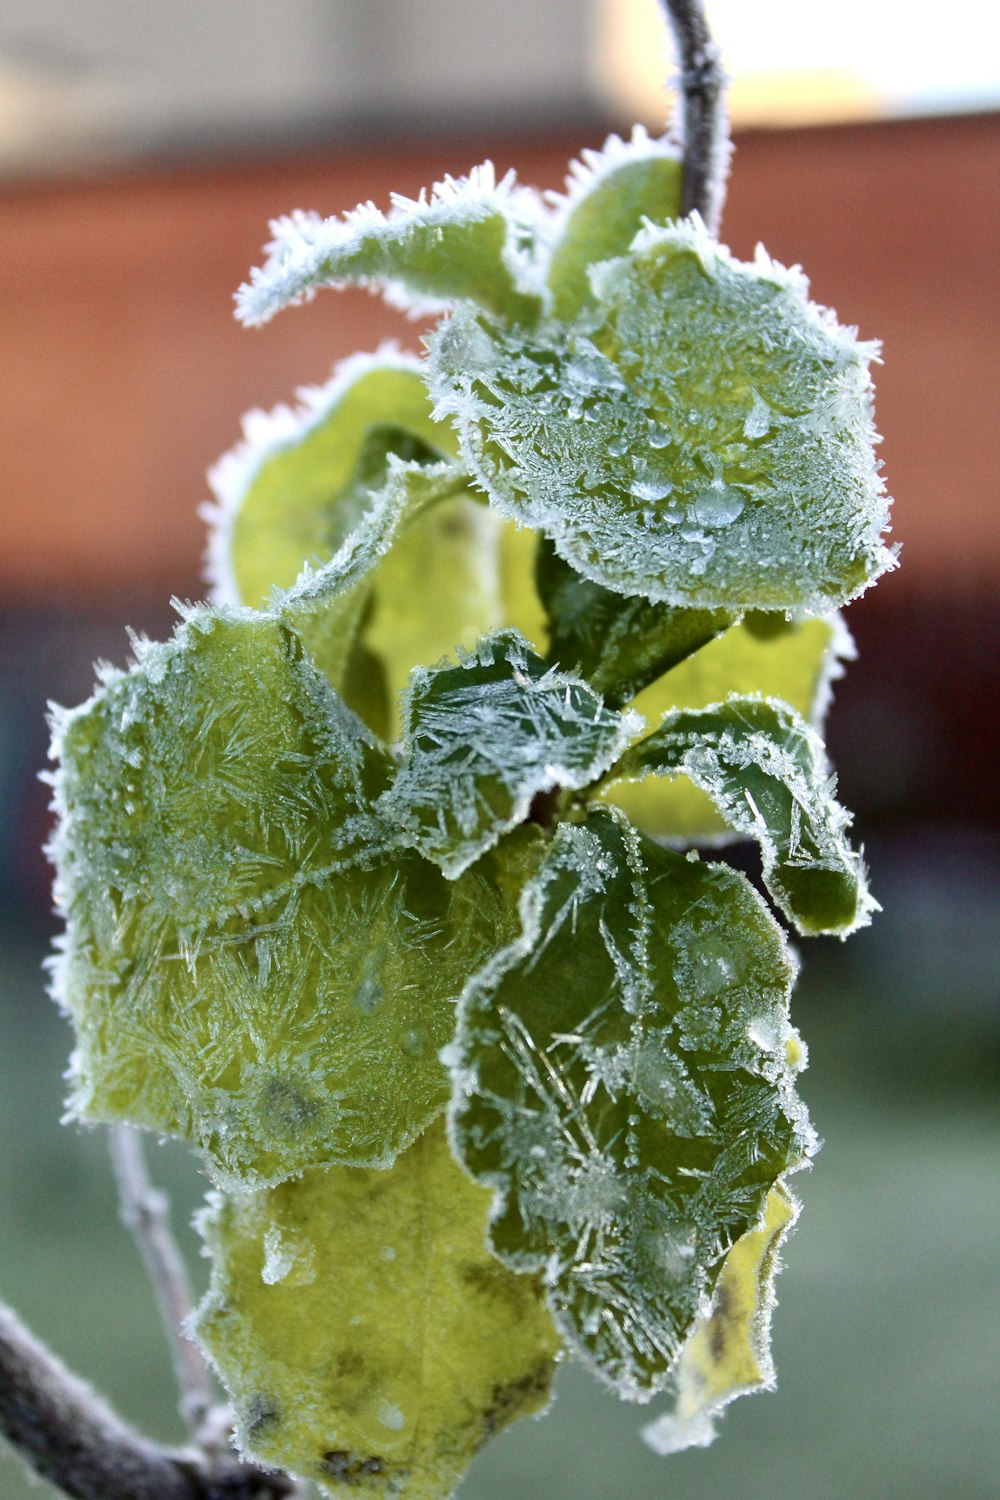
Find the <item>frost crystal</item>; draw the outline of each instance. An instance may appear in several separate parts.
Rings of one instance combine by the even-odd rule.
[[[321,677],[291,630],[267,615],[195,610],[170,644],[146,647],[131,674],[112,674],[95,698],[57,723],[58,900],[67,917],[67,937],[55,966],[55,990],[76,1026],[72,1106],[79,1118],[130,1121],[197,1142],[218,1182],[273,1182],[317,1161],[386,1165],[444,1107],[448,1083],[436,1053],[452,1034],[454,1001],[468,974],[513,935],[512,912],[497,860],[450,884],[425,860],[393,850],[373,806],[391,775],[391,763]]]
[[[563,825],[521,903],[523,932],[465,991],[452,1061],[455,1084],[451,1139],[470,1172],[496,1190],[489,1235],[496,1254],[515,1269],[543,1271],[558,1324],[575,1350],[628,1399],[644,1400],[665,1384],[672,1364],[709,1297],[729,1246],[756,1223],[769,1189],[815,1146],[787,1058],[787,1004],[793,968],[779,931],[745,878],[724,867],[685,860],[640,839],[614,813],[597,811],[582,825]],[[756,1025],[763,1012],[772,1024],[768,1040]]]
[[[610,766],[642,726],[637,715],[613,712],[579,679],[546,667],[517,631],[507,631],[482,639],[476,652],[463,658],[461,665],[414,671],[405,708],[404,760],[392,786],[380,799],[379,812],[399,829],[404,840],[441,866],[447,876],[455,878],[508,830],[525,821],[535,796],[552,791],[580,789],[595,781]]]
[[[448,177],[415,200],[394,194],[390,214],[384,215],[371,203],[363,204],[340,220],[298,211],[272,223],[268,259],[237,295],[238,314],[245,324],[266,323],[280,308],[310,299],[321,286],[341,287],[353,283],[383,290],[391,300],[415,313],[435,312],[459,299],[467,299],[490,311],[528,321],[536,319],[540,301],[526,283],[517,244],[529,231],[534,214],[528,194],[516,189],[512,172],[497,184],[492,164],[488,161],[461,180]]]
[[[868,922],[875,903],[869,895],[862,861],[846,840],[851,817],[834,798],[835,784],[826,761],[822,741],[801,717],[780,700],[735,696],[701,710],[673,710],[651,736],[637,744],[617,769],[626,775],[683,773],[711,797],[728,825],[761,844],[764,883],[783,912],[804,933],[836,933],[844,936]]]
[[[872,452],[871,386],[867,366],[875,352],[806,299],[803,279],[761,258],[752,266],[739,263],[694,223],[641,231],[627,256],[603,262],[592,276],[597,305],[552,341],[544,327],[533,332],[511,329],[468,307],[460,308],[430,341],[430,381],[439,414],[453,416],[467,464],[501,512],[542,532],[577,572],[612,591],[700,609],[830,610],[859,593],[893,561],[881,541],[888,513]]]

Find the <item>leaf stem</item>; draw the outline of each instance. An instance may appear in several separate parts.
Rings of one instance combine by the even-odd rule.
[[[712,40],[701,0],[661,0],[673,32],[680,59],[680,130],[683,153],[683,211],[685,215],[697,211],[713,235],[718,231],[725,194],[725,183],[731,150],[725,106],[725,77],[718,48]]]
[[[194,1305],[186,1267],[170,1226],[168,1197],[151,1184],[139,1133],[132,1126],[121,1124],[112,1127],[109,1133],[109,1150],[119,1193],[120,1217],[134,1238],[152,1283],[171,1352],[180,1395],[179,1406],[182,1419],[196,1438],[203,1430],[215,1398],[209,1370],[196,1344],[182,1331]]]

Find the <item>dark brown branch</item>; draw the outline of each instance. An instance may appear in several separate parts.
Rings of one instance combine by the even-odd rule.
[[[680,116],[683,157],[683,211],[685,215],[697,210],[712,233],[718,232],[724,198],[730,148],[725,107],[725,78],[718,49],[712,39],[700,0],[661,0],[673,30],[680,59],[681,108]]]
[[[176,1453],[153,1444],[131,1429],[84,1383],[72,1374],[24,1328],[13,1312],[0,1304],[0,1431],[38,1474],[74,1500],[273,1500],[296,1493],[290,1481],[280,1475],[266,1475],[228,1457],[209,1467],[196,1453]]]

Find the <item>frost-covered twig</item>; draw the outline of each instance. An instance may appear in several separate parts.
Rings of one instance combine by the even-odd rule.
[[[195,1437],[201,1432],[213,1402],[212,1381],[204,1360],[196,1345],[182,1331],[194,1305],[185,1263],[170,1228],[168,1198],[151,1185],[138,1132],[128,1125],[117,1125],[109,1131],[109,1149],[118,1187],[122,1221],[133,1235],[153,1286],[171,1350],[180,1396],[179,1406],[182,1418]]]
[[[686,215],[697,210],[712,233],[717,233],[724,199],[729,153],[729,143],[724,100],[725,78],[718,49],[711,37],[701,0],[661,0],[675,36],[680,59],[681,115],[684,175],[683,190],[683,210]]]
[[[14,1313],[0,1303],[0,1431],[37,1473],[73,1500],[272,1500],[295,1493],[285,1476],[266,1475],[241,1464],[232,1455],[208,1467],[195,1454],[174,1453],[146,1440],[121,1420],[86,1384],[74,1376],[26,1330]]]

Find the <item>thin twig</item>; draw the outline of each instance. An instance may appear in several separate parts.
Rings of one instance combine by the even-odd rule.
[[[147,1441],[119,1418],[91,1388],[72,1374],[26,1330],[14,1313],[0,1303],[0,1431],[37,1473],[74,1500],[273,1500],[296,1493],[283,1475],[267,1475],[238,1462],[233,1454],[209,1464],[194,1452],[174,1452]]]
[[[685,215],[697,210],[712,233],[717,233],[724,200],[730,149],[725,103],[725,78],[718,49],[712,39],[700,0],[662,0],[679,51],[681,92],[680,118],[683,155],[683,211]]]
[[[119,1192],[121,1219],[135,1239],[154,1289],[171,1352],[180,1395],[179,1406],[182,1418],[195,1438],[201,1434],[214,1400],[211,1376],[199,1349],[183,1330],[194,1304],[185,1263],[171,1230],[167,1195],[151,1186],[139,1132],[127,1125],[116,1125],[109,1131],[109,1149]]]

